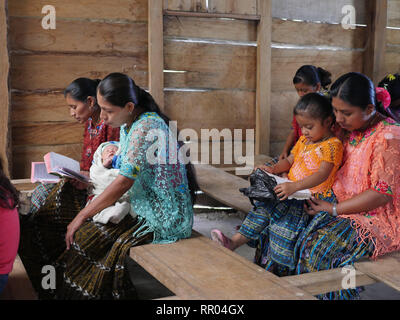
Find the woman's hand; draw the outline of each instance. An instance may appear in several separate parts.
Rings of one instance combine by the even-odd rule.
[[[333,208],[333,204],[329,202],[323,200],[312,198],[310,200],[306,200],[308,205],[309,206],[305,205],[304,208],[307,213],[308,214],[313,216],[317,214],[321,211],[325,211],[329,213],[332,213]]]
[[[89,185],[88,183],[82,182],[75,179],[69,179],[69,181],[75,188],[79,190],[83,190],[87,188]],[[90,178],[90,173],[87,171],[80,171],[80,174],[86,176],[88,178]]]
[[[68,226],[67,228],[67,232],[65,237],[66,247],[68,251],[74,240],[74,235],[75,233],[84,222],[84,219],[80,218],[79,213]]]
[[[274,190],[278,197],[281,201],[288,199],[288,197],[297,191],[297,187],[295,182],[284,182],[286,183],[278,184],[274,189]]]

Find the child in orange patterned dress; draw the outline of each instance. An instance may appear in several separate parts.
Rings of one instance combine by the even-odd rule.
[[[253,239],[257,239],[257,234],[267,227],[272,216],[277,217],[275,211],[278,207],[279,215],[283,215],[291,210],[292,205],[288,203],[293,200],[287,200],[289,196],[299,190],[309,189],[315,198],[330,199],[334,198],[332,187],[336,173],[342,161],[343,146],[340,140],[334,136],[331,130],[334,119],[333,109],[329,99],[318,93],[309,93],[301,98],[294,110],[294,114],[303,134],[292,150],[290,155],[272,166],[261,165],[259,168],[273,174],[288,172],[288,178],[292,181],[276,185],[274,191],[280,200],[278,204],[255,203],[261,206],[267,205],[266,215],[261,214],[254,218],[247,216],[239,231],[230,239],[219,230],[215,229],[210,232],[213,240],[226,247],[233,250]],[[299,203],[298,199],[293,201],[298,201],[295,206],[298,211]],[[257,212],[256,208],[252,212]]]

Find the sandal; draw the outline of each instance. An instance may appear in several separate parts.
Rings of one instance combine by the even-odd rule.
[[[231,250],[231,240],[223,234],[220,230],[216,229],[212,229],[214,230],[211,230],[211,239],[216,242],[220,245]]]

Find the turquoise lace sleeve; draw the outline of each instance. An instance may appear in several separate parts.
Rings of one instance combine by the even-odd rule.
[[[164,243],[173,242],[179,239],[190,237],[193,224],[193,211],[184,163],[169,163],[169,128],[160,117],[153,113],[145,113],[134,124],[128,133],[121,131],[121,163],[120,174],[134,180],[130,193],[132,208],[138,216],[145,220],[145,224],[154,235],[153,243]]]

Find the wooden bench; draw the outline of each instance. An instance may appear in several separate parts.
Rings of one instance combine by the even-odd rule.
[[[314,295],[342,289],[343,274],[341,269],[334,269],[280,278],[269,273],[237,254],[217,245],[207,238],[194,231],[192,238],[165,245],[157,244],[146,245],[132,248],[130,254],[133,259],[176,295],[165,299],[313,299]],[[208,165],[195,165],[199,188],[206,194],[222,203],[240,211],[247,213],[252,208],[249,200],[239,192],[239,188],[246,187],[250,184],[244,179]],[[385,256],[376,261],[363,261],[355,263],[356,277],[356,285],[361,286],[381,282],[395,289],[400,291],[400,251]],[[24,193],[29,194],[34,186],[26,180],[14,180],[13,183]],[[19,265],[15,272],[23,275],[23,266],[20,260],[15,263]],[[33,298],[30,282],[26,282],[28,290],[25,294]],[[255,164],[268,161],[269,157],[258,157]],[[14,298],[22,298],[22,294],[14,294]],[[29,280],[25,274],[25,280]]]
[[[194,232],[194,237],[165,245],[153,244],[131,248],[130,254],[132,258],[176,295],[167,299],[311,299],[315,295],[343,289],[343,281],[346,274],[341,268],[279,278],[260,268],[251,262],[230,251],[215,244],[209,239]],[[248,187],[249,183],[244,179],[228,173],[224,170],[207,165],[195,165],[196,173],[200,189],[206,194],[222,203],[240,211],[247,213],[252,207],[248,199],[239,192],[239,188]],[[354,264],[355,282],[356,286],[369,285],[378,282],[382,282],[396,290],[400,290],[400,251],[382,257],[376,261],[363,260]],[[269,157],[260,157],[258,163],[265,162]]]

